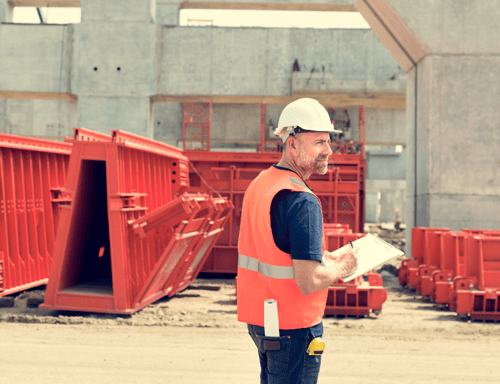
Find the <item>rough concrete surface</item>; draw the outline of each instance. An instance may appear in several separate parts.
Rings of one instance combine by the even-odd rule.
[[[144,383],[223,383],[258,383],[259,366],[255,347],[247,334],[245,325],[237,322],[234,277],[217,278],[199,278],[187,289],[171,298],[161,299],[131,316],[54,311],[27,307],[28,300],[41,299],[43,287],[14,295],[14,307],[0,309],[0,366],[0,383]],[[434,304],[421,300],[414,292],[400,286],[394,274],[398,264],[385,266],[381,272],[388,297],[380,314],[358,319],[324,317],[326,349],[323,359],[319,383],[343,382],[360,383],[498,383],[500,368],[497,361],[500,350],[500,324],[458,321],[455,313],[439,309]],[[404,231],[396,231],[391,224],[368,226],[368,230],[404,248]]]

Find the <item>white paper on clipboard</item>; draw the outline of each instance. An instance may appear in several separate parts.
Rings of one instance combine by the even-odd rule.
[[[395,247],[383,240],[368,233],[366,236],[357,240],[353,241],[353,247],[360,247],[358,254],[358,268],[354,273],[342,279],[345,282],[351,281],[357,277],[362,275],[395,258],[404,254],[401,250]],[[334,256],[340,256],[346,252],[352,246],[348,244],[332,252]],[[324,264],[327,266],[332,265],[336,261],[324,258]]]

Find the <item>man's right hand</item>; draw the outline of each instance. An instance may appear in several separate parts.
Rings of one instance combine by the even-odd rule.
[[[359,247],[356,247],[351,249],[347,252],[340,256],[337,262],[343,269],[344,273],[342,277],[343,278],[350,275],[356,271],[358,267],[357,256],[358,258]]]

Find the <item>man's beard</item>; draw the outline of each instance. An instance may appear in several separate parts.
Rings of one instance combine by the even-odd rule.
[[[314,168],[316,172],[315,173],[322,175],[326,173],[328,169],[328,163],[319,160],[325,160],[327,159],[318,158],[315,163]]]

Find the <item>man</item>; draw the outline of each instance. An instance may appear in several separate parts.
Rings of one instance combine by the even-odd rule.
[[[313,174],[323,174],[327,173],[328,157],[332,154],[329,133],[335,131],[325,108],[313,99],[304,98],[295,101],[286,106],[281,115],[275,133],[283,140],[283,154],[279,163],[260,173],[246,191],[243,203],[239,241],[239,251],[237,289],[238,320],[247,323],[249,332],[258,349],[261,368],[261,383],[317,383],[321,361],[321,338],[323,331],[322,318],[324,314],[328,287],[336,281],[353,273],[357,269],[356,248],[341,256],[333,266],[327,267],[322,264],[322,257],[334,258],[332,254],[324,249],[321,206],[318,199],[307,185],[306,180]],[[280,337],[265,337],[264,316],[264,300],[277,300]],[[319,345],[318,355],[308,354],[307,349]]]

